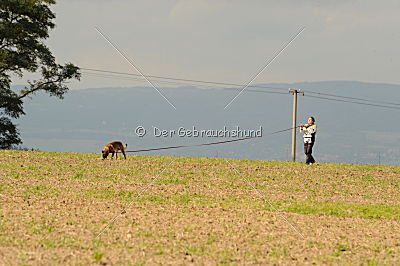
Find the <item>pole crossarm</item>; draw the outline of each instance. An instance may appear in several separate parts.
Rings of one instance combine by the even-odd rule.
[[[289,93],[293,95],[294,94],[300,94],[304,95],[304,92],[303,92],[299,90],[293,90],[289,89]]]

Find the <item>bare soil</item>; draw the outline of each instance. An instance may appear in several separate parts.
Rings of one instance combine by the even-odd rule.
[[[300,163],[172,157],[128,156],[128,160],[100,160],[99,154],[0,151],[0,264],[103,264],[131,264],[136,265],[183,264],[337,264],[394,265],[400,263],[400,167],[392,166],[330,164],[319,164],[310,167]],[[114,216],[116,221],[103,231]]]

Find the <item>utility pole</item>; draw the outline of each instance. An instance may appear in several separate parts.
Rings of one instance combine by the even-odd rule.
[[[293,95],[294,96],[293,101],[293,105],[292,124],[292,161],[296,161],[296,139],[297,121],[297,94],[299,94],[300,93],[304,95],[304,92],[299,91],[295,89],[296,90],[291,90],[289,87],[289,93]]]

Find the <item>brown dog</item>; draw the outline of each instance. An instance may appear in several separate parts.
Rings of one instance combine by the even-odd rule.
[[[123,154],[125,159],[126,159],[125,150],[127,147],[127,143],[125,146],[119,141],[113,141],[113,142],[106,144],[103,150],[102,149],[102,154],[103,160],[107,158],[110,152],[111,154],[112,152],[112,158],[114,157],[114,153],[116,156],[116,160],[118,151],[121,151]]]

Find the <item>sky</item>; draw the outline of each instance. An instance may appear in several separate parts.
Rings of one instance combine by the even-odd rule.
[[[290,0],[275,1],[175,0],[149,1],[107,0],[58,0],[53,9],[57,16],[56,21],[57,28],[52,31],[47,43],[60,63],[71,62],[81,67],[126,72],[137,73],[101,36],[94,28],[99,27],[145,74],[238,83],[247,83],[302,27],[306,28],[252,83],[292,82],[334,80],[351,80],[400,84],[400,76],[397,71],[400,67],[400,32],[398,26],[400,22],[400,1],[348,0],[344,1]],[[83,75],[82,82],[73,82],[70,87],[77,89],[96,87],[137,85],[139,82],[104,78]]]

